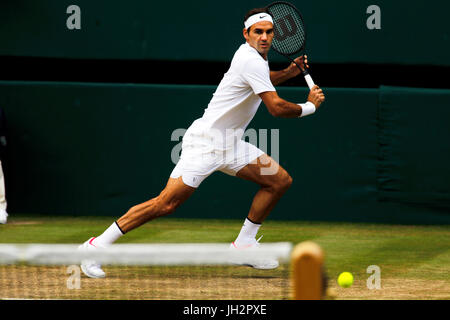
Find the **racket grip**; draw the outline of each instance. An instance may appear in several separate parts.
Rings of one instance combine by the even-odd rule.
[[[309,88],[312,89],[312,88],[315,84],[312,78],[309,73],[305,73],[304,76],[305,79],[307,83]]]

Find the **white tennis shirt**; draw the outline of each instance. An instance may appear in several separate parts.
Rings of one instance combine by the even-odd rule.
[[[256,113],[261,102],[261,98],[257,94],[269,91],[276,91],[270,79],[270,71],[268,63],[257,51],[247,43],[241,45],[234,55],[229,69],[222,79],[202,117],[194,121],[185,134],[184,139],[191,141],[191,139],[208,137],[212,141],[216,149],[228,149],[236,139],[240,140],[246,128]]]

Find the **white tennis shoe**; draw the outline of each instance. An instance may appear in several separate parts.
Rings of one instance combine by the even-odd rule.
[[[249,266],[256,269],[265,269],[263,270],[274,269],[279,266],[279,262],[277,260],[270,258],[258,258],[242,257],[237,258],[233,258],[231,263],[237,265]],[[258,240],[254,239],[250,243],[243,245],[236,244],[235,242],[232,242],[230,246],[230,250],[237,250],[256,249],[260,247],[260,243],[259,242],[262,237],[262,235]]]
[[[0,224],[6,224],[8,215],[6,211],[7,210],[1,209],[0,210]]]
[[[98,263],[92,260],[83,260],[81,263],[81,269],[85,275],[91,278],[103,278],[106,276],[105,272],[101,269],[101,265]],[[79,246],[78,250],[86,250],[88,251],[97,250],[97,248],[92,242],[95,238],[96,237],[92,237],[81,245]]]

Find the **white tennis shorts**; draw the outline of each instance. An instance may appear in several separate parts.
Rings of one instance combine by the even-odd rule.
[[[179,160],[169,177],[177,179],[181,176],[184,183],[189,186],[196,188],[210,175],[216,171],[220,171],[229,175],[235,176],[237,172],[250,163],[256,163],[256,159],[265,153],[255,146],[243,140],[236,141],[232,147],[225,150],[219,149],[214,147],[213,143],[204,137],[197,138],[190,135],[186,136],[183,139],[181,155]]]

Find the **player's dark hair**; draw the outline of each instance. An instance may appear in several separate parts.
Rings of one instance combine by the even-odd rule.
[[[267,11],[267,8],[255,8],[250,10],[245,14],[243,22],[245,23],[246,20],[251,16],[255,14],[261,13],[265,13],[271,15],[269,16],[273,16]],[[247,29],[247,32],[250,32],[251,27]]]

